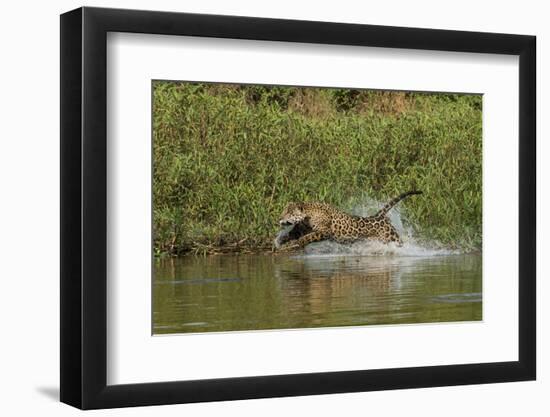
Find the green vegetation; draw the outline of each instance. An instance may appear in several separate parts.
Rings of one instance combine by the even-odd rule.
[[[435,239],[446,246],[480,250],[482,235],[482,96],[369,91],[361,90],[273,87],[155,81],[153,85],[153,131],[154,165],[153,170],[154,254],[214,253],[218,252],[268,250],[278,230],[277,219],[284,206],[291,201],[324,201],[345,209],[353,209],[367,197],[382,202],[402,192],[414,189],[422,190],[425,194],[407,200],[400,208],[423,239]]]

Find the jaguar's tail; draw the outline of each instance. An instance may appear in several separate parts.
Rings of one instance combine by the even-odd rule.
[[[411,191],[404,193],[394,198],[384,205],[375,215],[375,217],[382,217],[386,215],[395,205],[405,198],[411,195],[423,194],[422,193],[422,191]]]

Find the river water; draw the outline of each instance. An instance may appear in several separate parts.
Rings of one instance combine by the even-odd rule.
[[[153,288],[153,334],[163,334],[245,330],[353,326],[384,324],[423,323],[482,320],[482,256],[478,254],[417,254],[413,256],[386,255],[368,256],[357,254],[315,254],[292,255],[261,254],[247,255],[190,256],[155,261]]]

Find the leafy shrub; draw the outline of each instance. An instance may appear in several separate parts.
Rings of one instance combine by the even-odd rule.
[[[449,246],[473,249],[481,248],[482,188],[482,137],[481,96],[281,87],[232,85],[155,81],[153,91],[153,179],[154,245],[156,254],[206,253],[221,250],[256,250],[269,248],[278,228],[277,218],[288,201],[323,201],[348,209],[367,196],[382,202],[402,192],[414,189],[422,190],[425,195],[408,200],[403,206],[408,219],[425,239],[435,239]]]

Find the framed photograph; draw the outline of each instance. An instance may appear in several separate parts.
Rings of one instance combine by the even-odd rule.
[[[289,20],[94,8],[85,7],[61,15],[61,402],[87,409],[533,380],[536,374],[535,241],[535,37],[528,36]]]

